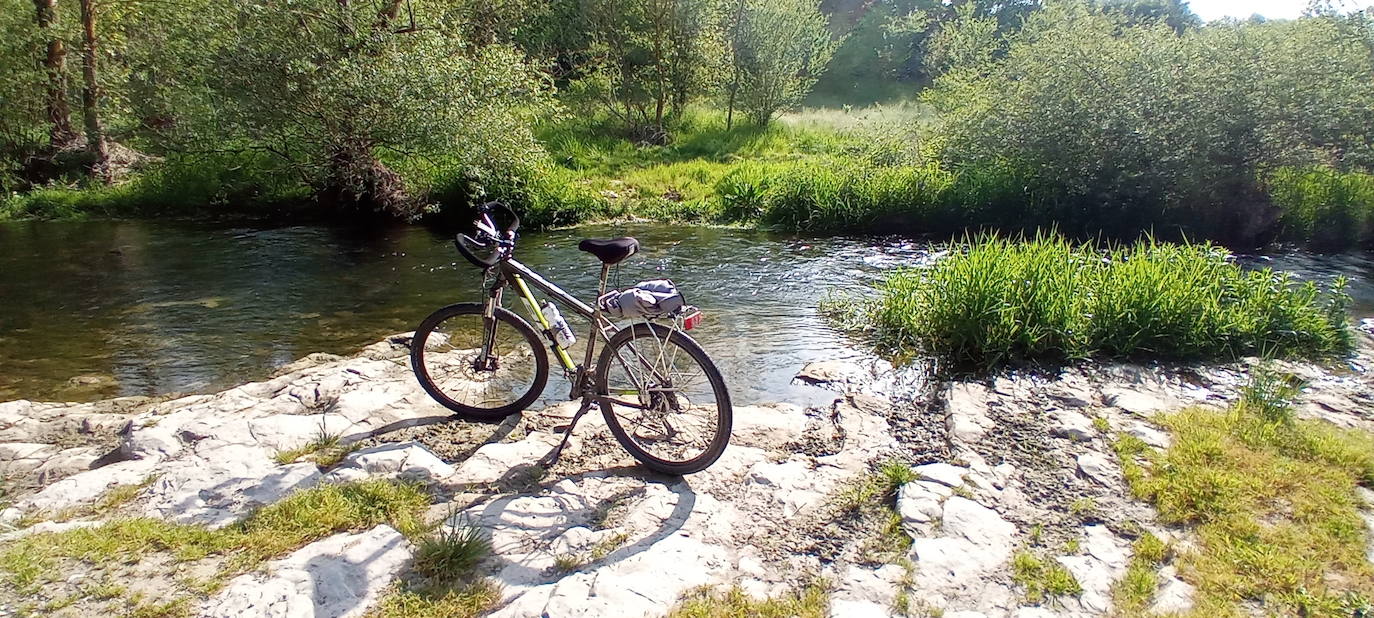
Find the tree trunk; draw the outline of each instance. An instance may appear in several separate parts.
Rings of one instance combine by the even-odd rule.
[[[729,92],[727,111],[727,131],[732,129],[733,123],[733,115],[740,78],[740,66],[739,61],[740,43],[739,39],[745,5],[745,0],[739,0],[732,29],[731,42],[731,60],[733,72],[733,76]]]
[[[50,126],[50,145],[54,151],[72,147],[77,141],[78,137],[71,125],[69,108],[66,97],[66,87],[65,62],[66,52],[64,44],[60,37],[53,32],[56,19],[56,0],[34,0],[37,13],[37,24],[43,38],[47,39],[46,54],[43,63],[47,77],[46,108],[47,119]]]
[[[83,29],[83,77],[84,83],[82,104],[88,152],[93,156],[91,170],[93,177],[108,184],[112,178],[107,140],[99,114],[100,89],[97,78],[97,61],[98,43],[95,32],[95,20],[93,0],[80,0],[81,18]]]

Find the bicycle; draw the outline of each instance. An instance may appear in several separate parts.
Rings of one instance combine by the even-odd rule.
[[[628,452],[649,469],[674,476],[703,470],[718,459],[728,444],[732,421],[731,399],[720,372],[699,344],[686,333],[702,319],[701,311],[687,304],[667,315],[648,317],[620,328],[602,311],[610,269],[638,251],[638,242],[632,238],[581,241],[577,248],[598,258],[601,266],[596,303],[586,304],[514,259],[519,218],[508,206],[494,202],[478,207],[477,239],[461,233],[453,241],[461,255],[482,271],[486,297],[481,303],[461,303],[443,307],[424,319],[415,332],[410,355],[413,371],[426,393],[464,419],[496,423],[527,408],[545,391],[550,371],[547,349],[552,352],[572,386],[568,399],[583,401],[556,449],[539,463],[546,467],[557,461],[579,419],[598,405],[613,436]],[[590,322],[583,362],[575,365],[569,351],[572,333],[557,311],[541,310],[531,286]],[[526,320],[502,306],[503,292],[512,286],[540,327],[538,331]],[[592,363],[598,339],[603,345],[599,358]],[[510,221],[505,227],[497,227],[498,217]]]

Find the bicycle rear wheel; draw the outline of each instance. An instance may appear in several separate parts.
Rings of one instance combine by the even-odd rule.
[[[596,386],[601,397],[600,405],[607,424],[619,443],[646,467],[666,474],[681,475],[702,471],[718,459],[728,444],[732,422],[732,408],[727,388],[719,371],[701,347],[684,332],[655,324],[638,323],[617,332],[602,351],[596,372]]]
[[[537,333],[525,320],[503,308],[495,308],[490,332],[481,304],[463,303],[442,308],[427,317],[417,329],[412,343],[410,357],[413,371],[424,390],[438,402],[462,417],[480,421],[498,421],[529,406],[542,392],[547,382],[549,370],[547,355]],[[491,355],[485,366],[478,361],[485,338],[489,335],[492,342]]]

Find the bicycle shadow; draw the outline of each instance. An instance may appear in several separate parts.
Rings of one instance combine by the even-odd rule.
[[[481,497],[455,510],[446,523],[450,525],[478,527],[489,535],[494,549],[486,564],[503,584],[521,588],[553,583],[576,571],[607,568],[644,552],[682,530],[698,504],[698,497],[687,479],[656,474],[637,465],[617,465],[548,477],[548,471],[534,463],[522,463],[514,465],[489,485],[509,493]],[[628,534],[626,542],[569,570],[553,567],[559,557],[575,557],[558,552],[554,541],[573,528],[598,528],[616,507],[627,509],[635,525],[617,534]],[[671,507],[665,514],[657,509],[670,501]],[[644,525],[649,519],[656,522],[650,526]],[[506,600],[513,602],[518,594]]]

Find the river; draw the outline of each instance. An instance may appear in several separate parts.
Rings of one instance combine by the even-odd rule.
[[[206,392],[265,377],[276,367],[311,352],[349,353],[388,334],[411,330],[427,313],[447,303],[479,300],[479,273],[458,256],[448,238],[414,225],[373,228],[313,226],[250,227],[188,222],[93,221],[0,223],[0,402],[16,398],[82,400],[114,396]],[[521,238],[517,257],[572,293],[589,299],[595,292],[597,261],[574,248],[580,238],[630,235],[639,238],[644,249],[620,268],[619,283],[627,286],[644,279],[670,277],[708,316],[693,334],[717,361],[737,403],[782,400],[809,402],[826,398],[816,389],[791,384],[792,375],[808,360],[867,357],[816,314],[817,301],[830,291],[862,291],[890,268],[925,261],[931,253],[928,244],[901,238],[809,236],[764,231],[625,223],[525,234]],[[1357,317],[1374,316],[1374,262],[1366,255],[1321,256],[1288,252],[1246,259],[1324,281],[1340,273],[1351,279]],[[549,396],[567,389],[552,382]],[[586,326],[573,324],[581,337]]]

